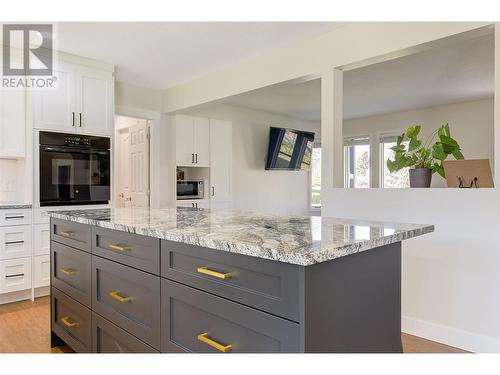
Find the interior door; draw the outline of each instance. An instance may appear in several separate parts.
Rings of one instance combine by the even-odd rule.
[[[130,180],[130,193],[132,206],[137,207],[149,207],[149,150],[148,127],[148,122],[144,120],[140,120],[137,124],[129,128],[130,138],[130,169],[131,173]]]
[[[117,177],[117,186],[118,190],[117,207],[121,207],[130,206],[131,195],[130,192],[130,153],[129,149],[130,143],[130,135],[128,127],[120,130],[118,134],[117,146],[118,157],[117,170],[115,174]]]
[[[194,142],[195,162],[195,166],[204,167],[210,167],[210,126],[209,119],[203,118],[195,117],[193,122],[194,126]]]
[[[75,107],[76,101],[76,83],[75,74],[76,70],[74,66],[61,61],[54,67],[53,74],[56,78],[55,87],[51,89],[43,90],[33,90],[32,93],[34,109],[33,126],[38,129],[47,129],[73,132],[77,131],[76,124],[76,111]]]
[[[193,117],[184,115],[176,115],[176,154],[177,166],[194,166],[194,132]]]
[[[231,186],[232,152],[232,122],[216,120],[210,120],[210,199],[215,202],[227,202],[231,201]]]
[[[77,113],[77,126],[81,131],[89,134],[108,135],[112,135],[113,125],[113,79],[109,72],[80,67],[78,71],[77,80],[77,102],[79,106]]]

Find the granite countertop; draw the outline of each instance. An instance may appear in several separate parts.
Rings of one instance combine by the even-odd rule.
[[[434,225],[404,224],[398,223],[363,221],[310,216],[287,216],[230,210],[199,209],[184,207],[158,209],[129,208],[59,211],[49,213],[52,217],[126,232],[133,233],[235,253],[305,266],[327,261],[429,233],[434,231]]]
[[[0,209],[28,209],[32,208],[32,205],[30,204],[24,204],[12,202],[0,202]]]

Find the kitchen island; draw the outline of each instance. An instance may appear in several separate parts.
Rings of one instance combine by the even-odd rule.
[[[51,213],[52,346],[64,342],[79,352],[385,352],[401,352],[401,241],[434,231],[433,225],[387,223],[304,216],[288,216],[179,207],[162,209],[123,208],[113,209],[60,211]]]

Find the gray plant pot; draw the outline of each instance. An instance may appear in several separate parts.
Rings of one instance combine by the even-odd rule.
[[[432,174],[432,170],[428,168],[415,168],[409,170],[410,186],[412,188],[428,188],[431,186]]]

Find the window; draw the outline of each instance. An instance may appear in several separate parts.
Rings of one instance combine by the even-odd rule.
[[[313,208],[317,208],[321,207],[321,148],[319,145],[315,145],[312,150],[311,161],[312,162],[311,169],[311,205]]]
[[[345,177],[345,187],[352,188],[370,188],[370,137],[366,136],[361,137],[350,137],[344,139],[345,165],[344,171]]]
[[[408,168],[399,171],[394,173],[390,173],[387,167],[387,159],[394,159],[394,151],[390,148],[396,145],[397,136],[389,136],[382,136],[380,139],[380,146],[381,182],[381,188],[405,188],[409,187],[409,175]],[[403,142],[407,148],[409,142]]]

